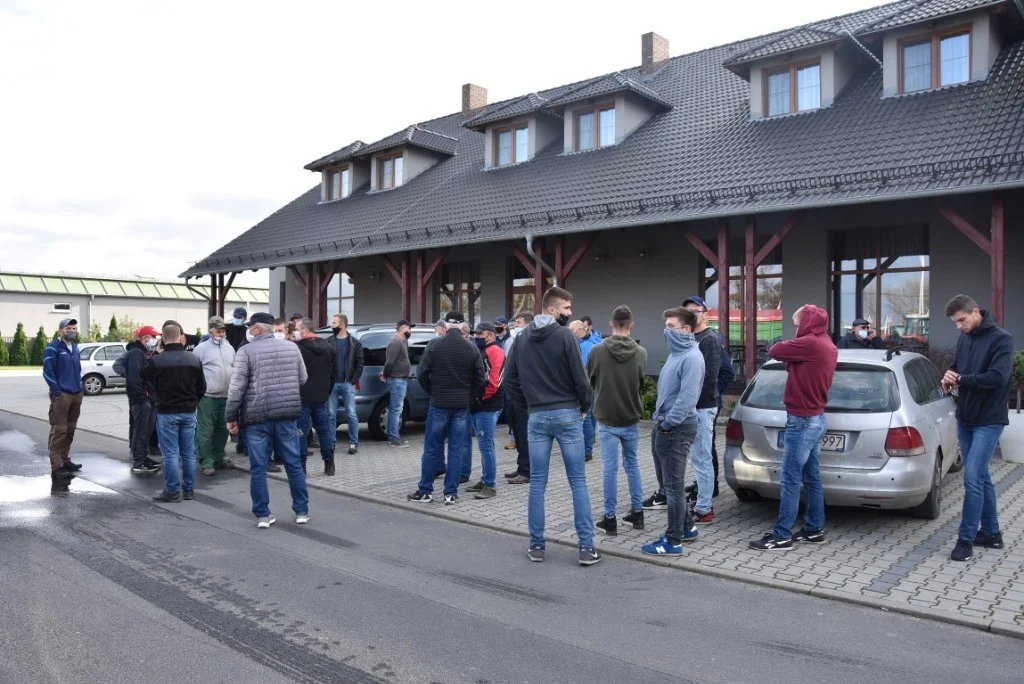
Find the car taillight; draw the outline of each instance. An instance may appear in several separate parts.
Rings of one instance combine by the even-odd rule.
[[[918,430],[912,427],[890,428],[887,434],[885,449],[890,457],[903,457],[921,455],[925,453],[925,448],[922,436]]]
[[[357,391],[361,390],[360,389],[360,383],[358,379],[354,384],[354,389]]]
[[[744,438],[742,423],[738,420],[734,419],[730,419],[727,424],[726,437],[727,445],[732,446],[738,446],[742,445]]]

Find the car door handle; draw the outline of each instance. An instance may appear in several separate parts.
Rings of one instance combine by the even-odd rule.
[[[99,366],[103,366],[105,364],[103,363],[98,363],[95,365]]]

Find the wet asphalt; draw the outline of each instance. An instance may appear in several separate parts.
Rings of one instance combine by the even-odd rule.
[[[964,628],[613,558],[587,569],[576,566],[574,550],[550,544],[545,564],[528,563],[525,539],[311,490],[311,525],[295,526],[286,485],[271,482],[272,507],[279,522],[269,530],[256,530],[245,473],[224,473],[198,480],[196,501],[161,505],[148,500],[163,480],[130,476],[124,442],[80,431],[71,453],[85,467],[66,496],[51,496],[45,445],[48,426],[42,421],[0,413],[0,682],[162,682],[166,681],[355,683],[642,682],[1019,682],[1024,655],[1021,641]]]

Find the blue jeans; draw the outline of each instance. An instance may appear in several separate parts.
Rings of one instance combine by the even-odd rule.
[[[357,414],[355,399],[355,388],[353,384],[348,382],[335,383],[328,400],[330,432],[332,442],[336,441],[338,405],[344,405],[348,425],[349,445],[359,445],[359,422]],[[324,438],[320,435],[321,444]]]
[[[432,493],[434,477],[444,468],[444,439],[448,439],[448,459],[444,483],[444,494],[457,494],[461,469],[461,460],[469,434],[470,413],[468,409],[451,409],[439,408],[432,405],[428,409],[427,424],[428,430],[425,436],[425,446],[421,466],[421,479],[417,491],[428,494]]]
[[[195,412],[175,414],[157,414],[155,423],[163,459],[163,467],[166,492],[171,494],[178,493],[179,487],[187,491],[193,491],[197,465],[196,450],[196,435],[197,423]],[[179,466],[181,470],[181,479],[179,482]]]
[[[496,465],[495,436],[497,423],[501,410],[496,411],[484,411],[471,414],[471,433],[476,435],[481,458],[482,481],[484,485],[494,488],[495,484],[497,464]],[[468,477],[472,474],[472,436],[466,439],[461,466],[461,476]]]
[[[298,515],[308,514],[308,491],[298,452],[299,440],[295,420],[278,420],[247,425],[248,453],[250,464],[250,493],[253,504],[252,511],[256,517],[266,517],[270,515],[266,470],[272,450],[276,451],[282,458],[287,476],[292,498],[292,509]]]
[[[593,547],[594,527],[586,481],[582,418],[578,409],[559,409],[532,413],[528,417],[528,436],[530,456],[530,478],[528,504],[528,524],[531,546],[545,547],[544,533],[545,523],[545,495],[553,441],[557,440],[561,451],[572,496],[575,526],[580,549]]]
[[[399,433],[401,422],[401,415],[406,394],[408,380],[405,378],[387,378],[387,384],[389,391],[389,408],[388,412],[387,429],[389,440],[396,441],[400,439]]]
[[[806,501],[804,517],[804,528],[810,531],[820,531],[824,529],[825,517],[823,491],[819,469],[820,443],[826,431],[826,420],[824,415],[809,417],[800,417],[789,414],[787,418],[784,441],[784,454],[780,480],[781,490],[779,515],[772,532],[777,539],[791,539],[793,526],[799,510],[801,481],[803,484]]]
[[[591,456],[595,440],[596,426],[596,421],[592,409],[583,421],[583,426],[584,448],[585,456]]]
[[[667,503],[667,519],[665,535],[672,545],[682,544],[683,533],[693,528],[694,524],[686,501],[685,486],[685,470],[696,436],[697,426],[693,421],[679,425],[668,431],[663,431],[659,423],[652,431],[651,447],[655,462],[662,477],[663,492]]]
[[[698,497],[695,507],[695,511],[700,514],[707,514],[713,508],[714,468],[712,460],[712,443],[715,418],[718,408],[697,408],[698,430],[691,452],[690,458],[698,486]]]
[[[989,465],[998,441],[1004,429],[1004,425],[970,426],[958,425],[958,436],[964,463],[964,480],[965,496],[963,504],[962,520],[959,530],[959,538],[973,543],[978,533],[979,529],[987,534],[997,534],[999,530],[997,512],[996,493],[990,476]]]
[[[629,487],[631,511],[642,510],[642,480],[637,457],[639,437],[639,424],[623,427],[615,427],[598,423],[604,475],[604,516],[613,518],[616,514],[617,498],[617,478],[619,463],[618,455],[620,444],[622,451],[622,465],[627,477]]]
[[[308,447],[307,436],[311,426],[315,428],[320,441],[320,449],[322,458],[326,463],[334,460],[335,443],[333,427],[329,418],[329,409],[328,402],[303,403],[302,405],[297,427],[299,431],[299,454],[301,462],[305,464]]]

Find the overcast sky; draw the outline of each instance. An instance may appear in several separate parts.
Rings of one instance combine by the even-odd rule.
[[[179,0],[0,0],[0,270],[97,273],[174,277],[318,182],[303,165],[356,139],[372,142],[413,123],[458,111],[463,82],[487,87],[491,102],[640,64],[640,34],[652,30],[668,38],[673,56],[880,4],[879,0],[733,0],[729,3],[633,0],[608,4],[525,0],[516,3],[464,2],[396,2]],[[267,286],[263,274],[247,274],[246,283]]]

